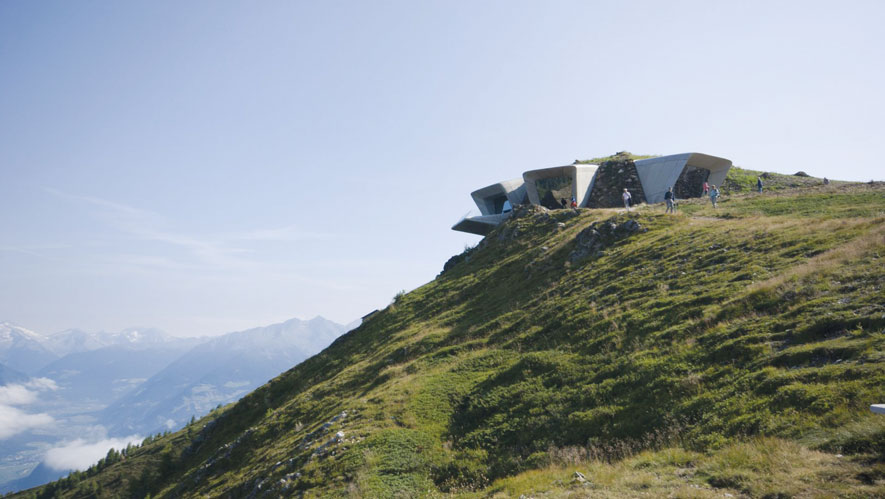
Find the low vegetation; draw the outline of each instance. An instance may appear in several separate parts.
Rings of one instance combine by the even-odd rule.
[[[59,483],[17,495],[35,497],[102,497],[276,497],[280,495],[379,497],[456,496],[477,497],[633,497],[638,495],[692,497],[885,496],[885,418],[869,413],[868,404],[885,402],[885,185],[819,184],[752,194],[734,188],[714,210],[706,200],[681,200],[678,215],[666,216],[661,206],[642,206],[635,210],[521,210],[427,285],[404,295],[328,348],[232,405],[219,410],[179,432],[153,440],[76,484]],[[599,252],[575,254],[578,234],[596,221],[622,226],[631,219],[642,229],[607,241]],[[736,170],[733,185],[742,185],[744,172]]]
[[[628,159],[635,160],[654,158],[660,155],[640,155],[634,154],[628,151],[621,151],[613,155],[581,160],[575,160],[574,164],[589,164],[598,165],[608,161]]]

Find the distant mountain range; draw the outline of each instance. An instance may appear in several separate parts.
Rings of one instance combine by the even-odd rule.
[[[49,364],[70,354],[94,351],[107,347],[119,346],[131,349],[148,350],[158,346],[186,342],[192,346],[198,342],[208,340],[208,338],[198,339],[189,338],[185,339],[172,337],[158,329],[148,328],[130,328],[116,333],[100,332],[87,332],[77,329],[71,329],[45,336],[10,322],[0,322],[0,363],[24,373],[34,375]]]
[[[0,494],[39,484],[61,475],[41,462],[46,449],[86,433],[95,434],[97,428],[108,437],[150,434],[183,426],[192,416],[200,417],[218,405],[232,402],[324,348],[356,324],[346,326],[318,317],[310,320],[293,319],[282,323],[214,337],[177,338],[153,328],[131,328],[115,333],[93,332],[71,329],[46,336],[9,322],[0,322],[0,385],[28,382],[30,378],[50,378],[58,389],[41,392],[39,400],[27,407],[32,412],[43,412],[52,415],[56,424],[30,436],[21,434],[4,441],[0,454]],[[22,476],[21,470],[32,469],[31,474]]]
[[[43,367],[60,357],[50,349],[48,338],[9,322],[0,322],[0,363],[26,374],[33,374]]]
[[[319,317],[307,321],[293,319],[283,323],[225,335],[196,346],[103,411],[99,419],[117,434],[147,433],[182,427],[191,417],[204,415],[217,405],[233,402],[288,369],[323,349],[348,329],[344,326]]]
[[[59,388],[56,394],[73,403],[83,404],[87,403],[96,404],[104,407],[125,394],[174,361],[186,352],[204,340],[170,338],[167,342],[146,344],[120,344],[101,347],[94,350],[74,352],[54,361],[40,370],[35,376],[49,378],[55,381]]]
[[[60,356],[64,356],[69,354],[90,351],[112,346],[124,346],[141,349],[147,349],[153,346],[164,344],[179,342],[184,339],[172,337],[159,329],[151,328],[129,328],[121,331],[112,333],[104,332],[87,332],[77,329],[71,329],[56,333],[48,337],[49,347],[53,352]],[[187,341],[195,341],[192,337]]]

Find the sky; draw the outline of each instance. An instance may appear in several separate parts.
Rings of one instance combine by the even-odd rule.
[[[411,290],[433,279],[448,258],[480,238],[449,230],[473,206],[470,191],[533,170],[626,150],[641,154],[671,154],[693,151],[724,157],[745,168],[864,181],[884,178],[878,156],[885,131],[884,3],[879,1],[671,1],[279,1],[245,2],[211,1],[90,2],[5,0],[0,11],[0,318],[45,334],[69,328],[114,331],[129,327],[157,327],[177,336],[214,335],[316,314],[344,324],[388,304],[399,290]]]

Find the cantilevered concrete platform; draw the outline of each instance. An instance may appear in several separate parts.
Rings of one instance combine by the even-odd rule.
[[[594,202],[609,205],[600,194],[593,195],[593,186],[599,171],[599,165],[566,165],[523,172],[523,178],[499,182],[474,191],[471,195],[482,215],[464,218],[451,228],[456,230],[485,236],[496,226],[508,218],[513,207],[526,203],[553,208],[559,208],[563,198],[569,206],[573,197],[578,207],[587,207],[593,196],[597,198]],[[727,159],[695,152],[685,153],[635,161],[636,173],[647,203],[659,203],[664,201],[664,194],[672,187],[679,198],[698,197],[702,194],[703,182],[720,187],[733,163]],[[605,177],[604,184],[611,189],[612,178]],[[630,186],[625,183],[617,189]]]
[[[461,220],[452,227],[453,230],[471,233],[484,236],[490,232],[498,225],[511,216],[511,212],[501,214],[477,216],[473,217],[466,217]]]

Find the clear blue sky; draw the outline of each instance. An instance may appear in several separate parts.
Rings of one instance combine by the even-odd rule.
[[[138,325],[156,326],[178,335],[215,334],[287,319],[320,315],[345,323],[388,303],[395,293],[431,281],[447,258],[479,238],[449,229],[472,206],[469,191],[523,172],[623,150],[656,154],[697,151],[726,157],[747,168],[857,180],[881,179],[885,75],[885,2],[454,1],[89,2],[4,0],[0,8],[0,317],[47,334],[70,327],[112,330]]]

